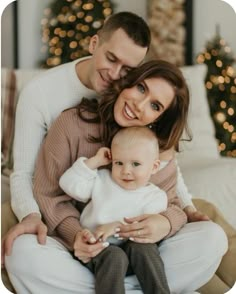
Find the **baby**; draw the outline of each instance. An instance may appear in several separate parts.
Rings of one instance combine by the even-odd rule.
[[[88,229],[94,233],[98,241],[109,241],[106,248],[89,262],[85,264],[96,276],[95,288],[98,294],[101,284],[104,289],[104,279],[115,287],[119,287],[121,293],[125,293],[124,286],[124,278],[126,274],[136,274],[144,293],[152,293],[154,288],[161,293],[169,293],[169,289],[165,275],[164,266],[159,254],[158,247],[156,244],[143,244],[132,242],[132,237],[128,240],[119,240],[113,237],[120,222],[124,222],[124,217],[134,217],[143,214],[157,214],[167,209],[167,196],[165,192],[153,184],[149,182],[151,176],[157,172],[160,164],[159,157],[159,150],[158,141],[154,133],[147,127],[131,127],[121,129],[114,137],[111,145],[111,149],[104,147],[100,148],[95,156],[88,159],[83,157],[78,158],[76,162],[64,173],[60,179],[60,185],[63,190],[73,198],[79,201],[86,202],[90,201],[86,206],[81,215],[80,222],[84,230],[84,235]],[[97,169],[112,163],[111,171],[108,169]]]

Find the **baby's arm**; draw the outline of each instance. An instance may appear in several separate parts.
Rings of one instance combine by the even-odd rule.
[[[106,165],[111,162],[110,157],[111,159],[110,149],[105,147],[101,147],[98,151],[95,156],[88,159],[84,157],[78,158],[72,166],[60,177],[59,184],[66,194],[79,201],[83,202],[87,202],[91,197],[92,191],[97,175],[97,168],[101,166]]]
[[[108,165],[111,161],[111,152],[109,148],[105,147],[101,147],[97,152],[96,155],[90,158],[85,160],[84,162],[87,166],[89,168],[93,170],[98,168],[102,166]]]

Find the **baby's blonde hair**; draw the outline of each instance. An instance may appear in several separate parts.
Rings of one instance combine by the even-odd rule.
[[[158,140],[155,134],[152,130],[145,126],[138,126],[136,127],[129,127],[120,129],[113,138],[111,146],[123,144],[121,146],[126,145],[128,149],[129,147],[130,146],[134,144],[149,144],[153,146],[153,151],[158,158],[159,150],[159,145]]]

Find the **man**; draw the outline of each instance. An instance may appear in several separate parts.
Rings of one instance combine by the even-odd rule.
[[[9,256],[14,241],[20,234],[36,234],[40,244],[45,244],[47,229],[45,225],[42,221],[39,209],[32,192],[32,181],[35,162],[39,148],[43,139],[55,118],[65,109],[77,105],[80,101],[82,97],[96,97],[96,93],[100,93],[108,87],[111,82],[120,78],[125,75],[131,69],[138,66],[143,60],[149,48],[150,42],[150,31],[146,23],[142,18],[135,14],[130,12],[121,12],[111,16],[105,23],[102,29],[90,39],[89,50],[90,56],[65,64],[49,70],[32,80],[23,90],[20,96],[16,114],[14,149],[14,171],[11,177],[11,202],[12,208],[20,223],[13,227],[8,233],[4,239],[2,250],[2,261],[4,261],[4,252]]]

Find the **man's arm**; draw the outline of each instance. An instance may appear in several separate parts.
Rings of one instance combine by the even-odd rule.
[[[43,116],[44,111],[44,107],[42,99],[40,99],[40,89],[33,87],[29,83],[23,90],[20,96],[16,111],[15,132],[13,156],[14,156],[14,171],[10,177],[11,197],[11,202],[12,208],[17,217],[20,221],[28,215],[32,213],[38,213],[40,217],[40,212],[37,204],[34,198],[32,190],[32,181],[35,163],[39,148],[46,133],[45,120]]]

